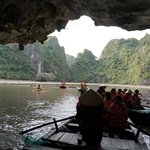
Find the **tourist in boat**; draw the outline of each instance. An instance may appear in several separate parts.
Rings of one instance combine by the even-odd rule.
[[[61,87],[66,87],[66,83],[65,82],[61,82]]]
[[[108,110],[110,106],[113,102],[111,98],[111,93],[109,92],[105,92],[105,94],[104,103],[103,101],[105,108],[106,106]]]
[[[122,99],[121,96],[116,96],[114,100],[114,101],[109,108],[109,111],[113,113],[112,115],[111,113],[109,119],[109,125],[112,130],[116,132],[120,132],[120,130],[123,134],[124,129],[127,128],[128,125],[126,124],[128,123],[124,122],[127,121],[128,117],[128,113],[127,108]],[[118,119],[115,115],[117,115],[118,116],[124,119],[125,120],[125,121],[121,120],[119,117]],[[116,114],[114,115],[113,114],[114,114]]]
[[[99,147],[102,139],[102,131],[101,118],[100,116],[104,114],[104,109],[103,100],[102,96],[98,94],[98,93],[91,89],[81,95],[79,98],[79,102],[77,104],[77,112],[76,119],[78,122],[80,127],[80,131],[82,135],[82,139],[86,142],[88,146],[95,147]]]
[[[123,98],[123,100],[125,103],[128,109],[129,108],[133,108],[132,101],[132,96],[131,96],[133,92],[129,89],[125,92],[125,93],[122,98]]]
[[[110,92],[106,92],[105,97],[103,102],[106,109],[109,109],[110,107],[113,102],[111,98],[111,93]],[[106,110],[106,112],[103,116],[102,114],[102,120],[104,121],[102,121],[105,126],[108,126],[109,118],[109,114]]]
[[[83,82],[81,80],[80,85],[81,90],[83,87]]]
[[[85,81],[83,84],[83,88],[86,89],[87,87],[87,85]]]
[[[38,84],[37,89],[37,90],[41,90],[41,88],[40,84]]]
[[[116,88],[112,88],[110,92],[111,92],[111,98],[114,102],[114,100],[117,95]]]
[[[105,88],[104,86],[100,86],[98,90],[97,91],[103,98],[104,100],[105,96],[105,91],[106,93]]]
[[[123,93],[122,89],[118,89],[116,93],[116,96],[121,96],[122,98],[123,94]]]
[[[136,109],[140,109],[140,101],[141,99],[139,95],[139,90],[137,88],[132,94],[131,96],[133,101],[134,101],[134,108]]]

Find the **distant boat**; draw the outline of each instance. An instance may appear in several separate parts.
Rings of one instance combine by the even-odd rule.
[[[83,88],[79,87],[78,90],[78,91],[83,92],[85,92],[89,90],[89,87],[85,88]]]
[[[67,88],[67,86],[58,86],[61,88]]]

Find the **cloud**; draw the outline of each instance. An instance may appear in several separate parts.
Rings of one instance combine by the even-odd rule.
[[[83,52],[84,49],[87,49],[91,51],[98,59],[102,51],[107,44],[111,39],[119,39],[123,38],[126,39],[131,38],[135,38],[139,40],[143,37],[144,37],[146,33],[150,33],[150,30],[138,31],[134,31],[130,32],[122,29],[118,27],[109,27],[99,26],[95,26],[94,23],[91,18],[90,18],[86,16],[82,16],[79,20],[69,21],[69,22],[64,30],[63,28],[60,32],[56,31],[53,33],[49,35],[54,36],[55,36],[58,38],[59,44],[65,48],[65,53],[68,54],[72,55],[76,57],[79,52]]]

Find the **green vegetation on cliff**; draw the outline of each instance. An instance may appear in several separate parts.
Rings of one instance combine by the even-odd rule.
[[[126,40],[124,39],[114,39],[109,42],[104,49],[99,59],[97,60],[90,50],[85,49],[83,53],[79,53],[75,59],[73,56],[66,54],[64,48],[60,46],[56,37],[51,36],[42,44],[38,42],[31,44],[27,44],[24,51],[19,51],[17,44],[8,44],[4,46],[0,44],[0,78],[5,79],[33,80],[46,81],[63,81],[78,82],[82,81],[87,82],[103,83],[124,84],[143,84],[150,85],[150,35],[146,34],[142,39],[138,41],[137,39],[131,38]]]
[[[86,49],[85,49],[83,53],[79,53],[77,57],[71,67],[71,72],[72,70],[73,77],[76,82],[84,81],[85,82],[95,82],[94,78],[93,77],[94,73],[93,75],[93,71],[97,69],[98,65],[98,63],[95,59],[95,57],[92,53],[92,52]]]
[[[0,78],[4,79],[8,79],[25,80],[31,80],[35,78],[35,69],[33,65],[30,62],[27,56],[23,54],[25,53],[23,52],[18,50],[17,45],[15,44],[8,44],[4,46],[2,45],[0,45]]]

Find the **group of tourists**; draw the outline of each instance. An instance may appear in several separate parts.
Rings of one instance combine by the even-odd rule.
[[[82,82],[81,80],[80,85],[81,90],[82,89],[86,89],[87,87],[87,86],[86,82]]]
[[[112,88],[111,91],[106,91],[106,86],[100,86],[98,90],[96,91],[95,92],[92,88],[86,92],[81,94],[79,98],[79,100],[76,106],[77,112],[76,119],[79,124],[81,134],[84,141],[90,146],[94,146],[99,147],[102,139],[102,128],[105,127],[109,128],[109,134],[112,138],[113,136],[113,132],[123,133],[128,126],[127,122],[128,116],[128,112],[127,107],[136,108],[138,108],[140,104],[139,90],[135,90],[133,93],[130,89],[124,89],[124,90]],[[134,103],[132,102],[135,101]],[[129,104],[130,101],[130,106]]]
[[[65,82],[61,82],[61,85],[59,86],[66,87],[66,83]]]

